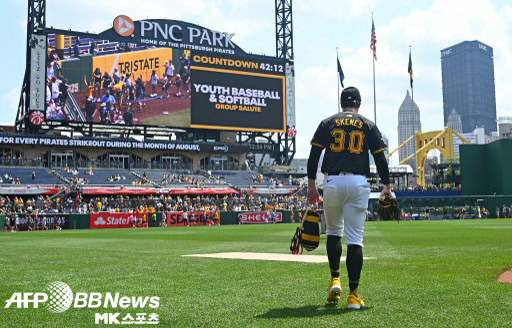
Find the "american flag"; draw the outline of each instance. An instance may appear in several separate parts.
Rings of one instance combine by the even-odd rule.
[[[374,23],[373,19],[372,17],[372,22],[371,39],[370,48],[373,52],[374,59],[377,60],[376,47],[377,40],[376,35]]]

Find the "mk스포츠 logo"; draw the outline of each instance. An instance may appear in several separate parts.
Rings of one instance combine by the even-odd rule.
[[[125,15],[119,15],[114,19],[114,23],[113,25],[115,32],[119,35],[123,37],[127,37],[132,35],[135,29],[135,25],[132,19],[129,17]]]

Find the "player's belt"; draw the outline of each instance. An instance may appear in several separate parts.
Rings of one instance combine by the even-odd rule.
[[[327,173],[328,176],[345,175],[355,175],[354,173],[346,171],[341,171],[337,172],[331,172]]]

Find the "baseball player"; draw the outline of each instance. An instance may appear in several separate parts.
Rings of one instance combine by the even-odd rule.
[[[348,308],[358,309],[365,304],[357,291],[363,262],[363,229],[370,191],[370,186],[366,178],[370,174],[369,159],[369,150],[373,155],[378,172],[383,184],[382,194],[391,194],[391,189],[389,183],[389,168],[383,152],[388,148],[383,141],[379,130],[375,124],[358,113],[362,101],[358,89],[351,87],[346,87],[342,92],[340,101],[343,111],[332,116],[322,121],[317,129],[311,142],[311,150],[307,165],[308,181],[307,198],[310,203],[317,203],[320,199],[315,182],[319,159],[324,148],[325,152],[321,170],[325,175],[323,187],[323,204],[326,222],[327,252],[331,274],[331,281],[328,288],[328,302],[336,302],[341,298],[340,265],[340,259],[342,252],[341,238],[345,233],[345,243],[347,247],[346,265],[348,273],[350,292],[346,299]]]

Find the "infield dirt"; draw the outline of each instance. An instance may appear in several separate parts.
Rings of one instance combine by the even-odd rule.
[[[498,277],[497,282],[508,283],[512,283],[512,269],[507,271],[506,271],[503,273]]]

